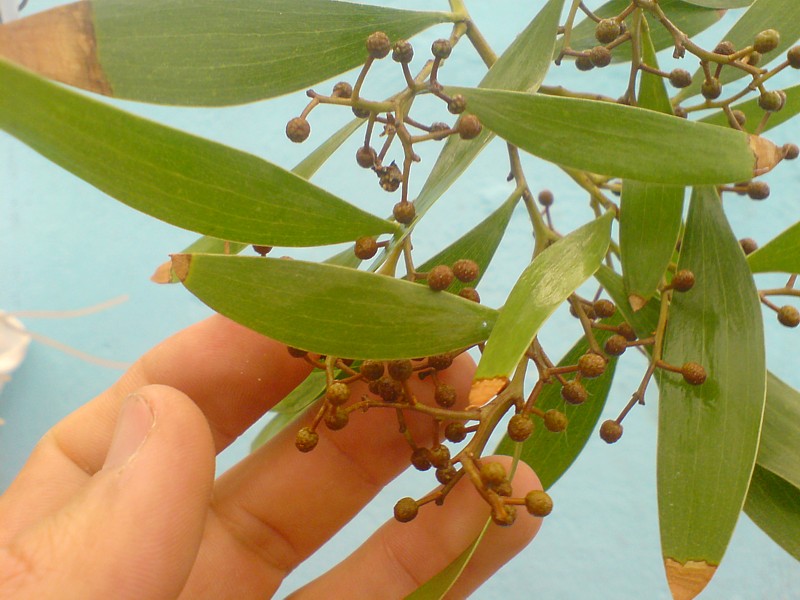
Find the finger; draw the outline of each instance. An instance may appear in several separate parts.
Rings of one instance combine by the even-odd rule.
[[[0,522],[4,522],[4,531],[0,533],[0,544],[8,536],[60,507],[72,497],[103,464],[122,400],[132,391],[148,384],[164,384],[177,389],[192,398],[204,413],[211,427],[217,451],[225,447],[251,424],[299,383],[310,368],[302,362],[289,356],[284,346],[223,317],[216,315],[176,334],[146,354],[111,388],[58,423],[39,443],[17,478],[0,499]]]
[[[164,386],[148,386],[125,400],[105,464],[70,503],[54,514],[17,536],[0,556],[0,570],[5,578],[0,586],[0,596],[27,598],[174,598],[179,594],[193,565],[202,537],[214,477],[214,447],[206,420],[193,402],[182,393]]]
[[[286,574],[318,548],[348,521],[393,478],[409,466],[411,450],[403,435],[399,434],[396,410],[374,408],[366,414],[354,412],[347,427],[340,431],[329,431],[324,425],[319,428],[320,442],[310,454],[299,453],[293,442],[300,424],[287,428],[268,444],[226,473],[218,481],[215,490],[214,514],[218,522],[207,529],[207,537],[215,542],[204,547],[185,591],[185,598],[197,597],[203,593],[224,595],[225,573],[235,568],[242,575],[237,579],[242,597],[265,597],[274,592]],[[456,387],[458,395],[465,403],[474,367],[472,360],[464,354],[448,370],[440,374],[440,380]],[[433,435],[430,418],[406,409],[408,429],[418,444],[430,446]],[[411,385],[418,400],[432,403],[434,384],[429,380],[412,380]],[[353,397],[366,393],[365,386],[353,384]]]
[[[351,599],[404,598],[445,568],[469,547],[483,528],[489,515],[488,507],[467,480],[462,479],[448,496],[443,506],[428,505],[421,507],[418,516],[408,524],[390,520],[352,554],[333,569],[299,590],[291,597],[297,600],[325,597],[347,597]],[[473,556],[448,597],[465,598],[531,541],[538,531],[542,519],[531,517],[522,509],[511,527],[503,527],[491,524]],[[520,463],[512,483],[515,495],[522,496],[532,489],[542,489],[539,480],[526,464]],[[491,460],[510,466],[511,457],[496,457]]]

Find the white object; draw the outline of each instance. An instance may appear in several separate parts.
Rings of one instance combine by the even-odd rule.
[[[19,18],[18,0],[0,0],[0,22],[6,23]]]
[[[22,322],[13,315],[0,311],[0,390],[10,379],[10,374],[19,367],[26,355],[32,336],[26,329]]]

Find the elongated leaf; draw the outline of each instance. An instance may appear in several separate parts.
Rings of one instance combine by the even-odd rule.
[[[747,7],[755,1],[753,0],[681,0],[685,3],[701,7],[722,9]]]
[[[744,133],[680,119],[642,109],[605,102],[501,91],[460,88],[447,88],[450,94],[462,94],[467,98],[468,109],[479,117],[484,125],[508,141],[541,158],[558,164],[602,174],[656,183],[675,184],[719,183],[746,180],[753,177],[755,158],[748,136]]]
[[[646,338],[652,336],[657,326],[659,313],[659,299],[655,297],[650,299],[639,311],[634,311],[629,304],[622,277],[605,265],[601,265],[595,274],[595,278],[605,290],[617,306],[618,311],[633,328],[639,338]],[[649,352],[650,345],[644,348]]]
[[[482,405],[507,385],[509,375],[519,362],[539,329],[555,310],[579,286],[596,271],[607,251],[613,214],[607,213],[601,217],[578,229],[546,249],[525,269],[510,293],[485,348],[477,369],[470,394],[470,404]]]
[[[474,260],[480,268],[479,276],[475,281],[464,283],[457,280],[447,289],[452,292],[457,293],[466,286],[476,287],[490,263],[503,237],[518,199],[512,197],[480,223],[446,248],[416,268],[422,272],[427,272],[435,266],[442,264],[451,265],[457,260],[464,258]]]
[[[445,13],[419,12],[327,0],[226,0],[163,0],[156,3],[136,0],[97,0],[66,5],[29,17],[0,30],[0,54],[51,78],[105,95],[153,103],[213,106],[239,104],[276,96],[302,89],[362,64],[368,56],[364,46],[367,36],[376,31],[385,31],[392,40],[408,38],[434,24],[449,20]]]
[[[754,522],[789,554],[800,560],[800,489],[779,476],[757,464],[754,470],[744,510]]]
[[[314,176],[319,169],[347,139],[361,127],[366,121],[363,119],[352,119],[352,120],[343,126],[332,135],[292,169],[292,172],[299,176],[309,180]]]
[[[800,223],[796,223],[769,242],[751,254],[747,256],[747,262],[752,272],[756,273],[763,272],[777,272],[800,273]]]
[[[715,24],[725,12],[687,4],[681,0],[660,0],[659,5],[673,23],[691,38]],[[599,44],[595,36],[596,22],[587,17],[573,28],[570,45],[577,50],[587,50]],[[617,16],[630,5],[630,0],[611,0],[593,11],[599,18],[609,18]],[[671,47],[674,43],[674,39],[665,28],[656,25],[651,32],[654,47],[658,51]],[[622,44],[612,50],[613,60],[619,62],[629,62],[631,58],[630,44]],[[559,43],[556,50],[560,50],[563,45]]]
[[[579,406],[566,404],[560,394],[561,387],[557,382],[545,385],[536,403],[536,407],[543,411],[558,409],[565,413],[568,419],[567,429],[561,433],[554,433],[541,426],[537,426],[529,438],[522,445],[520,459],[532,467],[537,474],[545,490],[551,487],[570,467],[584,448],[602,412],[612,383],[617,362],[617,357],[611,357],[602,376],[592,379],[584,379],[582,383],[589,394],[589,401]],[[580,357],[589,351],[589,344],[583,337],[568,352],[557,365],[562,366],[575,365]],[[494,453],[513,455],[518,443],[511,440],[506,433]],[[601,345],[613,334],[609,331],[597,330],[595,337]],[[609,324],[618,325],[623,320],[616,316]]]
[[[620,209],[620,257],[628,300],[636,311],[654,294],[664,272],[671,259],[680,230],[682,216],[684,187],[640,182],[626,178],[623,182]],[[640,107],[672,115],[672,109],[663,78],[643,70],[641,74],[638,100]],[[657,57],[647,29],[643,28],[642,36],[643,60],[647,64],[658,69]]]
[[[782,109],[778,112],[771,114],[762,130],[765,132],[776,127],[797,116],[800,112],[800,84],[784,89],[786,96],[786,101]],[[733,109],[742,111],[746,117],[744,130],[752,133],[758,128],[765,113],[758,105],[758,97],[732,106]],[[728,122],[724,112],[720,111],[702,119],[702,122],[723,126],[727,126]]]
[[[268,442],[284,429],[297,419],[303,411],[297,412],[276,412],[273,416],[266,424],[251,443],[249,451],[253,452]]]
[[[437,354],[472,345],[486,339],[496,319],[497,311],[448,293],[438,293],[410,282],[338,266],[300,261],[253,257],[214,255],[174,255],[173,269],[187,288],[213,309],[252,329],[289,345],[323,354],[351,358],[396,359]]]
[[[127,205],[175,225],[221,239],[268,245],[304,246],[333,243],[355,239],[359,236],[393,231],[396,226],[350,205],[328,192],[277,166],[245,153],[132,115],[41,79],[0,60],[0,84],[4,91],[0,99],[0,127],[51,160]]]
[[[751,44],[758,33],[771,28],[780,31],[780,42],[776,49],[765,54],[760,64],[762,67],[781,55],[800,38],[800,3],[795,0],[755,0],[747,11],[721,39],[729,41],[737,48],[743,48]],[[692,85],[681,90],[676,96],[677,101],[699,94],[704,72],[699,68],[694,75]],[[723,84],[735,81],[746,75],[742,70],[728,67],[723,69],[719,78]]]
[[[704,366],[709,376],[703,385],[689,386],[679,374],[662,372],[659,377],[660,394],[657,474],[661,539],[668,579],[675,597],[693,597],[707,584],[721,560],[743,505],[756,457],[765,399],[765,362],[762,318],[756,289],[740,248],[726,219],[716,189],[707,187],[694,190],[678,267],[694,272],[697,281],[690,293],[674,294],[665,338],[664,361],[678,366],[692,360]]]

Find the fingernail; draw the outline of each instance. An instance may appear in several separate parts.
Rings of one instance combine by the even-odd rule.
[[[154,423],[154,415],[149,405],[141,395],[133,394],[125,399],[121,408],[116,427],[103,469],[116,469],[123,466],[132,459],[143,444],[152,428]]]

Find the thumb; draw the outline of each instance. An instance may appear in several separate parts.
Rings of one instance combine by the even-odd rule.
[[[200,545],[214,479],[214,446],[207,422],[199,408],[183,393],[167,386],[146,386],[124,400],[104,466],[68,505],[18,538],[11,552],[23,560],[27,574],[20,598],[174,598],[180,593],[190,572]]]

